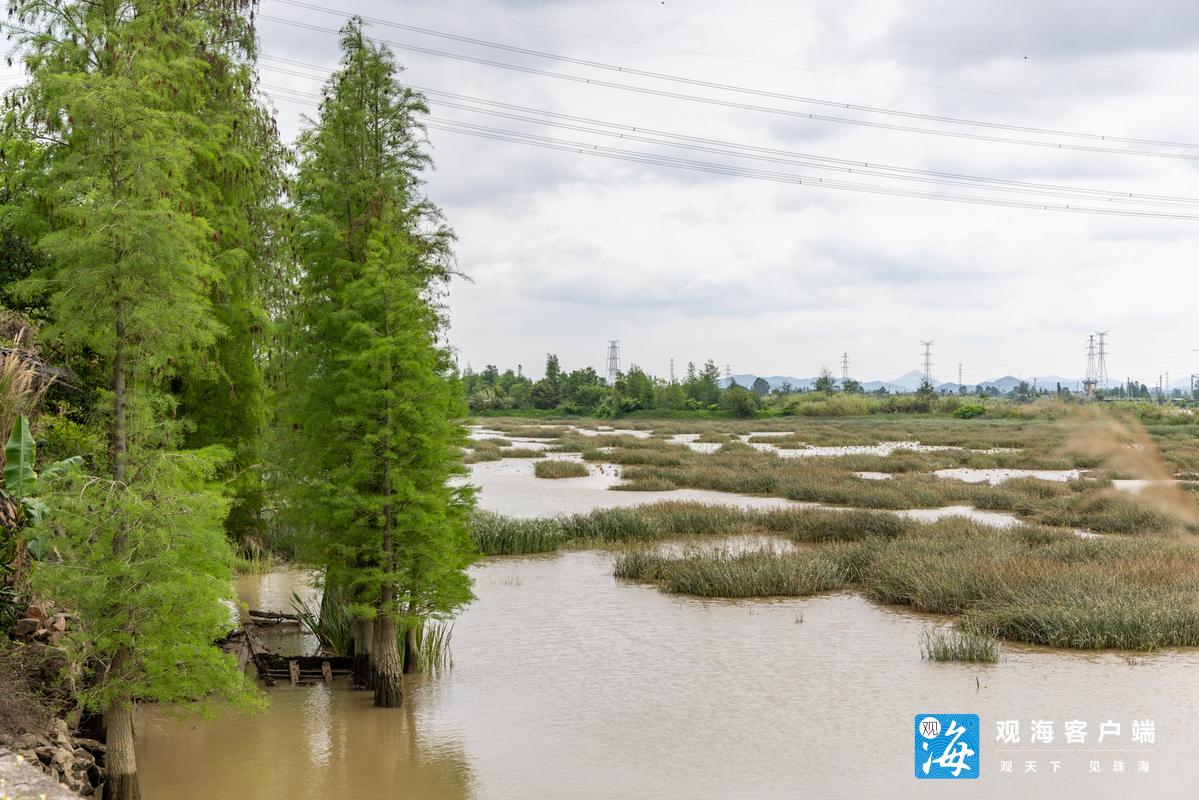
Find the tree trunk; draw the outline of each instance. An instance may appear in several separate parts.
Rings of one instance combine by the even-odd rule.
[[[403,700],[403,669],[398,648],[396,625],[394,618],[386,613],[379,617],[374,644],[373,653],[375,665],[374,706],[379,707],[401,707]]]
[[[105,719],[107,729],[106,744],[104,800],[140,800],[140,796],[133,736],[133,707],[129,697],[116,701],[106,710]]]
[[[115,334],[113,372],[113,381],[114,403],[110,446],[113,477],[116,482],[121,483],[125,482],[126,428],[126,333],[124,317],[124,302],[118,299],[115,310]]]
[[[369,689],[373,687],[372,675],[373,667],[371,655],[374,630],[375,626],[372,621],[355,618],[354,623],[354,647],[353,680],[355,688],[362,689]]]
[[[411,623],[406,626],[404,647],[403,670],[405,674],[415,674],[420,672],[420,668],[417,650],[416,628],[415,624]]]

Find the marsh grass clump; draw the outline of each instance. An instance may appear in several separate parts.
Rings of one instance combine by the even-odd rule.
[[[611,490],[620,491],[648,492],[669,491],[678,488],[670,481],[665,479],[652,477],[645,477],[632,480],[627,480],[610,488]]]
[[[1178,530],[1187,526],[1178,517],[1156,509],[1137,496],[1110,490],[1099,493],[1085,493],[1075,494],[1033,512],[1038,522],[1048,525],[1081,528],[1101,533],[1129,534]]]
[[[564,519],[562,524],[569,539],[595,542],[614,543],[644,541],[661,538],[665,535],[662,527],[654,517],[634,508],[611,508],[597,510],[587,514],[578,514]]]
[[[656,553],[646,550],[631,550],[619,554],[614,563],[614,578],[635,581],[658,581],[661,577],[663,568],[670,559]]]
[[[471,517],[470,531],[479,553],[483,555],[505,555],[528,554],[556,551],[567,539],[560,520],[551,518],[516,519],[477,509]]]
[[[463,464],[469,464],[496,461],[502,460],[504,456],[503,452],[498,448],[491,449],[474,449],[463,454]]]
[[[755,521],[769,531],[785,533],[798,542],[856,541],[871,538],[892,539],[912,530],[918,523],[910,519],[886,512],[853,509],[841,510],[817,509],[779,509],[760,513]]]
[[[546,459],[537,462],[534,467],[534,473],[537,478],[556,479],[586,477],[589,473],[586,465],[575,461],[552,459]]]
[[[836,560],[818,552],[778,554],[770,549],[736,554],[718,553],[698,554],[675,559],[665,559],[627,554],[624,572],[641,580],[655,580],[665,592],[706,597],[738,598],[780,596],[805,596],[842,587],[845,583],[845,574]]]
[[[938,629],[934,631],[927,631],[922,635],[921,646],[922,659],[933,661],[949,662],[994,663],[999,660],[999,643],[994,639],[972,631]]]
[[[502,449],[498,451],[501,458],[525,459],[524,458],[534,459],[543,457],[544,451],[536,449],[511,447]]]

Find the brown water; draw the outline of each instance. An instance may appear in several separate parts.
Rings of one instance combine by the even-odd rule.
[[[430,798],[651,798],[1064,797],[1191,797],[1199,780],[1193,742],[1199,740],[1199,654],[1190,650],[1129,659],[1117,654],[1090,656],[1024,648],[1008,649],[998,665],[934,664],[920,660],[919,636],[942,621],[884,608],[848,593],[793,600],[715,601],[664,595],[653,588],[614,580],[609,553],[571,552],[547,557],[491,559],[473,569],[478,598],[457,621],[453,636],[454,669],[440,676],[409,679],[404,709],[373,709],[370,696],[345,686],[271,690],[271,709],[256,717],[229,715],[210,722],[175,720],[156,708],[141,710],[137,745],[146,800],[205,798]],[[918,781],[913,778],[912,715],[924,712],[974,712],[982,717],[982,777],[975,781]],[[1125,752],[1059,752],[1064,720],[1087,719],[1093,732],[1107,719],[1123,721]],[[995,739],[995,720],[1020,719],[1026,742],[1030,719],[1055,720],[1059,745],[1040,745],[1036,753],[1000,754]],[[283,603],[303,574],[288,573],[244,580],[241,589],[251,604]],[[1152,752],[1130,753],[1128,730],[1133,719],[1154,719],[1158,738]],[[1126,758],[1129,771],[1114,775],[1108,761]],[[1091,758],[1103,760],[1102,774],[1087,774]],[[1014,774],[1001,774],[999,760],[1014,759]],[[1038,775],[1023,772],[1026,759],[1039,761]],[[1050,775],[1050,758],[1062,760],[1062,773]],[[1137,759],[1150,761],[1150,773],[1136,773]]]

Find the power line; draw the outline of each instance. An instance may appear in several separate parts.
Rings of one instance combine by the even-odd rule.
[[[366,37],[394,48],[571,82],[717,106],[857,126],[963,139],[1085,152],[1189,160],[1199,160],[1199,154],[1174,153],[1051,142],[911,126],[811,113],[706,97],[602,80],[433,49],[385,39]],[[1043,131],[1052,135],[1170,147],[1199,148],[1199,144],[1171,142],[1051,130],[939,117],[825,101],[818,101],[773,93],[762,92],[661,74],[661,79],[780,97],[798,102],[812,102],[855,110],[935,120],[940,119],[951,123],[1030,132]],[[312,31],[339,34],[336,29],[262,14],[258,18]],[[602,66],[607,69],[634,74],[659,77],[652,73],[609,65]],[[544,58],[573,62],[582,60],[545,53]],[[503,49],[509,46],[494,45]]]
[[[798,184],[884,195],[950,201],[971,204],[1137,218],[1149,218],[1199,221],[1199,215],[1170,213],[1130,209],[1113,209],[1079,205],[1021,201],[1009,199],[928,192],[902,188],[881,186],[745,168],[732,165],[663,156],[539,136],[501,129],[492,129],[460,122],[428,122],[428,128],[564,151],[689,170],[784,183]]]
[[[781,149],[742,144],[722,140],[676,133],[647,127],[616,123],[480,98],[414,85],[414,89],[433,96],[451,98],[451,101],[438,101],[436,105],[543,125],[548,125],[637,141],[678,146],[672,142],[663,142],[653,136],[770,155],[777,155],[824,162],[820,164],[796,163],[800,166],[902,179],[909,175],[925,176],[947,180],[951,185],[978,182],[1006,192],[1008,186],[1022,192],[1053,194],[1062,193],[1095,196],[1109,201],[1124,202],[1125,198],[1187,204],[1199,204],[1199,197],[1159,195],[1020,181],[888,165],[883,163],[837,158]],[[620,132],[600,131],[571,125],[555,124],[506,112],[511,111],[611,128]],[[316,70],[325,68],[290,59],[264,55],[265,59],[284,62]],[[266,70],[317,80],[325,79],[329,73],[319,78],[265,65]],[[729,154],[723,150],[687,146],[692,149]],[[452,102],[458,100],[489,107],[479,108]],[[286,91],[298,91],[279,87],[271,87]]]
[[[1195,75],[1190,74],[1148,70],[1140,68],[1097,64],[1025,55],[1018,55],[982,49],[907,39],[879,34],[868,34],[786,20],[767,18],[732,12],[721,9],[712,9],[664,0],[659,0],[659,6],[670,6],[707,13],[768,23],[772,25],[784,25],[808,29],[845,36],[896,42],[902,44],[1025,61],[1041,62],[1076,67],[1195,79]]]
[[[968,204],[1072,213],[1095,214],[1114,217],[1167,219],[1199,221],[1199,216],[1129,209],[1116,209],[1022,201],[966,195],[942,194],[899,188],[830,180],[762,170],[756,170],[725,164],[676,158],[557,139],[501,129],[491,129],[459,122],[427,122],[424,127],[481,138],[521,144],[545,149],[690,171],[783,183],[812,186],[888,196],[927,199]],[[315,107],[316,103],[305,99],[283,98]]]
[[[729,164],[681,158],[564,139],[446,119],[426,122],[427,128],[488,139],[631,162],[723,175],[884,195],[1016,208],[1139,218],[1175,219],[1192,221],[1199,220],[1199,215],[1172,213],[1132,208],[1111,208],[972,195],[941,193],[882,185],[838,180],[757,169]],[[286,93],[310,97],[314,95],[280,87],[267,87]],[[283,98],[314,106],[313,100]],[[990,188],[964,185],[964,188]],[[1146,205],[1162,205],[1149,201]]]
[[[760,66],[900,85],[1060,103],[1069,103],[1111,108],[1112,104],[1083,98],[1033,94],[902,79],[825,69],[796,64],[789,64],[677,47],[564,28],[441,6],[435,4],[406,0],[406,5],[430,9],[436,11],[532,29],[570,35],[569,36],[610,42],[666,52]],[[1185,113],[1199,113],[1199,108],[1166,108],[1166,110]]]
[[[1199,144],[1105,135],[967,119],[881,107],[877,107],[809,97],[630,67],[497,42],[363,15],[351,15],[328,7],[296,0],[274,0],[279,3],[337,16],[346,19],[355,16],[375,24],[442,39],[596,69],[760,97],[848,110],[919,120],[1090,140],[1169,147],[1199,148]],[[280,21],[276,17],[262,16],[273,21]]]

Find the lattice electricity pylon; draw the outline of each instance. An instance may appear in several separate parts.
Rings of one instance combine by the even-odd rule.
[[[608,385],[614,385],[621,371],[619,344],[619,340],[609,340],[607,359],[607,381]]]

